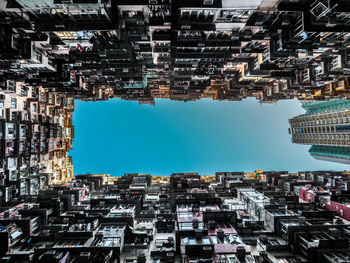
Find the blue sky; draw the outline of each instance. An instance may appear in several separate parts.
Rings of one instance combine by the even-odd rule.
[[[140,105],[134,101],[124,101],[120,99],[113,99],[108,101],[90,102],[76,101],[73,122],[75,129],[73,148],[69,155],[73,156],[74,173],[109,173],[113,176],[120,176],[126,173],[149,173],[153,175],[169,175],[174,172],[198,172],[203,175],[213,174],[217,171],[240,171],[251,172],[256,169],[269,170],[288,170],[292,172],[304,170],[347,170],[350,166],[315,160],[308,153],[309,145],[292,144],[288,129],[288,119],[304,112],[297,100],[290,100],[280,101],[275,104],[261,104],[252,97],[241,102],[215,101],[208,99],[192,102],[183,102],[160,99],[156,99],[156,105]]]

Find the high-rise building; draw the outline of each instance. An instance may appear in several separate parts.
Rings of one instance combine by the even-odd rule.
[[[290,131],[292,135],[292,142],[294,143],[318,145],[339,146],[346,146],[350,147],[350,100],[336,99],[338,100],[320,101],[303,104],[302,106],[306,111],[306,113],[295,117],[289,120],[291,126]]]
[[[305,103],[301,106],[306,110],[305,114],[297,116],[289,120],[290,126],[289,132],[292,134],[292,143],[304,144],[308,144],[312,145],[309,151],[313,158],[344,163],[350,163],[350,101],[343,99],[334,99],[336,100],[324,101],[320,101]]]
[[[309,149],[309,154],[310,152],[311,156],[318,160],[335,162],[345,164],[350,164],[350,147],[332,146],[326,146],[314,145]]]

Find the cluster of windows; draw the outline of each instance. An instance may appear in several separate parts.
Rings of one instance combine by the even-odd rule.
[[[197,226],[195,227],[192,222],[180,222],[178,223],[179,225],[179,230],[183,231],[186,230],[194,230],[195,228],[199,229],[203,229],[204,228],[204,224],[201,222],[198,223],[198,228]]]
[[[350,125],[339,125],[335,126],[325,126],[311,127],[293,128],[293,134],[296,135],[300,134],[325,133],[350,133]]]
[[[295,135],[295,138],[307,139],[311,139],[336,140],[348,140],[350,139],[350,135],[348,134],[297,134],[299,135]]]
[[[310,144],[321,145],[350,145],[350,135],[348,134],[295,134],[293,137],[293,142],[296,143]]]
[[[322,146],[314,145],[310,148],[309,153],[312,154],[327,156],[334,157],[344,159],[350,159],[350,148],[348,147],[342,147],[326,146]]]
[[[292,127],[313,126],[322,125],[337,124],[350,123],[350,111],[348,110],[342,110],[344,111],[330,112],[321,114],[313,115],[304,115],[296,117],[290,120],[290,123]]]
[[[226,234],[221,238],[215,235],[208,236],[204,236],[202,239],[197,239],[194,237],[183,237],[181,240],[182,245],[201,245],[220,244],[242,244],[243,242],[241,238],[236,234]]]
[[[196,239],[195,237],[185,237],[181,239],[182,246],[183,245],[210,245],[211,243],[210,239],[208,238],[210,237],[204,237],[200,239]]]
[[[304,103],[303,108],[307,110],[307,113],[305,114],[313,114],[325,112],[340,111],[343,109],[348,109],[349,107],[349,102],[348,100],[344,100],[336,99],[337,100],[323,101],[319,101],[311,103],[305,104]]]
[[[298,135],[296,134],[301,134],[318,133],[334,133],[337,131],[335,127],[333,126],[320,126],[318,127],[307,127],[297,128],[293,128],[293,134]],[[345,129],[344,131],[346,131]]]

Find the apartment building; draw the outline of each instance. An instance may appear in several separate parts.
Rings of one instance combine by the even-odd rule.
[[[294,117],[289,120],[290,126],[289,132],[292,136],[292,142],[295,143],[313,145],[308,152],[315,158],[321,160],[334,161],[342,163],[348,163],[349,157],[348,151],[350,144],[350,134],[348,128],[349,127],[350,116],[348,100],[344,99],[334,99],[327,101],[316,101],[302,104],[302,107],[306,110],[305,114]]]
[[[118,1],[103,0],[93,1],[36,1],[6,0],[1,3],[1,19],[7,23],[1,23],[1,80],[6,81],[24,81],[27,86],[38,86],[88,100],[100,100],[115,97],[147,103],[154,103],[154,98],[168,98],[176,100],[195,100],[205,97],[222,100],[239,100],[252,96],[263,102],[271,103],[281,99],[295,98],[310,100],[348,97],[349,90],[348,73],[348,43],[349,35],[347,24],[350,8],[346,1],[308,0],[293,2],[288,0],[274,1],[262,0],[237,2],[220,0],[202,1]]]
[[[107,175],[81,174],[71,182],[58,185],[52,185],[29,196],[21,196],[17,199],[4,203],[0,207],[0,262],[45,262],[49,261],[74,262],[248,262],[256,263],[261,262],[277,263],[282,262],[346,262],[349,257],[349,211],[347,186],[350,184],[347,172],[319,171],[303,171],[293,175],[285,171],[263,171],[263,180],[249,178],[249,173],[239,172],[218,172],[209,183],[197,173],[182,173],[172,174],[167,182],[152,180],[151,175],[127,174],[113,180]],[[226,183],[234,180],[242,185],[236,186]],[[236,195],[227,195],[235,189]]]
[[[2,186],[5,187],[3,191],[10,187],[15,196],[30,195],[35,194],[40,189],[47,186],[50,183],[66,182],[73,177],[73,170],[72,161],[67,152],[72,148],[72,139],[74,136],[74,130],[72,124],[72,113],[74,109],[74,100],[63,94],[48,91],[41,87],[25,86],[23,82],[12,82],[8,81],[6,88],[0,92],[1,101],[0,108],[2,115],[0,119],[1,159],[1,165],[0,170]]]

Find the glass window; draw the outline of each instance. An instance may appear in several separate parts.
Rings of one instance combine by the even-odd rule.
[[[219,242],[217,236],[210,236],[211,240],[212,240],[213,244],[218,244]]]
[[[28,91],[27,87],[23,86],[21,86],[21,95],[26,96],[27,96],[28,92]]]
[[[15,98],[11,98],[11,108],[17,108],[17,99]]]
[[[5,95],[4,94],[0,94],[0,107],[4,107],[4,105]]]
[[[203,237],[202,242],[204,244],[211,244],[209,237]]]

